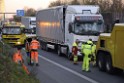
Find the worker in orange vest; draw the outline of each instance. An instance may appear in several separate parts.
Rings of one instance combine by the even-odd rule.
[[[33,40],[32,40],[30,45],[31,55],[31,64],[33,65],[35,61],[37,67],[39,65],[38,62],[38,50],[40,47],[40,43],[35,39],[37,38],[33,38]]]
[[[17,48],[18,50],[17,51],[13,56],[13,61],[18,64],[19,64],[23,62],[23,60],[21,52],[21,48]]]
[[[20,64],[25,71],[28,75],[30,74],[27,67],[24,65],[24,61],[22,57],[21,51],[21,47],[20,49],[19,46],[17,51],[13,56],[13,61],[18,64]]]

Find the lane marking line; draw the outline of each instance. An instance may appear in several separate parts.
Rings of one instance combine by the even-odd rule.
[[[100,83],[88,77],[77,72],[71,69],[64,66],[53,61],[47,58],[40,55],[39,56],[39,57],[57,66],[67,71],[72,73],[77,76],[82,78],[92,83]]]

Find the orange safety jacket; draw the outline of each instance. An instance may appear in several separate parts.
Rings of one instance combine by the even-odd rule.
[[[13,60],[16,64],[17,63],[20,61],[22,62],[23,60],[22,55],[19,53],[15,53],[13,56]]]
[[[30,49],[33,50],[38,50],[40,46],[40,44],[37,40],[33,40],[30,45]]]

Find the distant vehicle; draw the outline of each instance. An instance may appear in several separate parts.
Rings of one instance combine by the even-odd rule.
[[[2,41],[13,46],[24,46],[26,42],[27,39],[32,39],[32,36],[31,38],[26,36],[25,32],[24,29],[25,31],[25,26],[23,24],[14,22],[15,23],[8,23],[3,25],[2,32]]]
[[[107,71],[108,73],[112,73],[117,71],[120,70],[118,71],[123,72],[124,68],[124,50],[123,52],[124,46],[124,24],[118,23],[114,25],[113,30],[111,33],[104,33],[100,34],[99,41],[98,39],[97,46],[97,50],[96,48],[97,56],[97,63],[100,70]]]
[[[37,12],[36,19],[37,24],[36,27],[36,34],[39,38],[39,40],[41,43],[42,48],[47,50],[49,49],[53,49],[57,50],[58,54],[59,55],[63,54],[67,55],[67,56],[70,60],[72,57],[71,53],[72,47],[73,42],[77,39],[79,39],[80,42],[79,47],[80,50],[81,44],[84,40],[86,42],[90,37],[95,43],[98,39],[98,37],[100,33],[104,32],[104,21],[102,15],[101,15],[99,6],[95,5],[69,5],[67,6],[60,6],[46,9],[40,10]],[[81,54],[79,51],[78,55],[81,56]]]
[[[35,36],[36,32],[36,17],[21,17],[21,23],[25,25],[25,30],[29,36],[29,34],[34,34]]]

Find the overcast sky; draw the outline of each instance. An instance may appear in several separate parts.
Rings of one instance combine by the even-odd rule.
[[[5,0],[5,11],[8,12],[16,12],[16,10],[21,9],[23,9],[24,7],[35,8],[33,9],[46,8],[48,6],[51,1],[57,1],[55,0]]]

